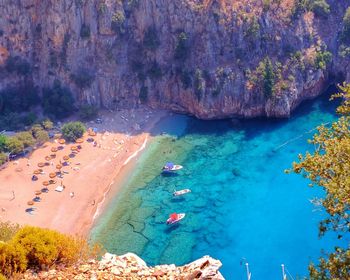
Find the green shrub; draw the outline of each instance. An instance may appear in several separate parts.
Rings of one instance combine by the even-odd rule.
[[[2,134],[0,134],[0,152],[4,152],[6,149],[7,145],[8,137]]]
[[[35,139],[33,137],[32,133],[31,133],[27,131],[23,131],[25,132],[20,132],[16,134],[16,138],[23,143],[25,149],[26,148],[32,146],[35,144]]]
[[[24,146],[23,142],[21,142],[18,138],[14,136],[15,137],[9,137],[7,143],[7,151],[11,153],[12,154],[19,154],[24,151]]]
[[[44,268],[49,268],[54,265],[61,265],[65,266],[72,265],[80,260],[85,261],[90,258],[95,258],[102,252],[99,246],[90,247],[85,239],[82,239],[65,235],[53,230],[46,229],[30,226],[26,226],[20,229],[15,228],[16,233],[12,232],[7,236],[14,236],[10,239],[6,238],[7,242],[0,242],[0,271],[8,277],[10,277],[15,273],[22,272],[28,269],[40,270]]]
[[[93,82],[95,78],[95,75],[91,72],[88,70],[84,68],[81,68],[75,73],[71,75],[71,78],[78,87],[82,89],[89,88]]]
[[[84,39],[86,39],[90,38],[90,29],[89,25],[88,25],[84,23],[85,24],[82,24],[80,32],[80,37]]]
[[[20,228],[18,224],[14,224],[9,222],[0,222],[0,241],[5,242],[6,242],[12,239],[12,237],[16,234],[19,229]]]
[[[53,123],[50,119],[46,119],[41,122],[42,127],[46,130],[51,130],[53,127]]]
[[[248,26],[244,32],[244,36],[249,39],[255,39],[257,36],[260,30],[260,25],[256,17],[254,15],[254,17],[250,19],[247,23]]]
[[[5,274],[5,275],[10,276],[15,273],[19,273],[25,271],[27,267],[27,263],[26,254],[23,248],[20,246],[16,244],[8,243],[1,243],[0,241],[0,271]]]
[[[175,48],[174,54],[174,58],[177,60],[184,61],[188,56],[189,50],[188,41],[188,37],[186,33],[185,32],[181,32],[177,37],[177,42]]]
[[[263,90],[264,94],[266,97],[270,97],[273,95],[275,82],[275,74],[271,60],[268,58],[266,58],[264,62],[263,81]]]
[[[45,114],[52,117],[61,119],[67,117],[73,113],[75,109],[73,95],[69,89],[61,86],[60,82],[56,80],[52,88],[47,88],[43,90],[43,106]]]
[[[139,98],[141,102],[142,103],[146,103],[148,99],[148,87],[144,86],[143,85],[140,89]]]
[[[332,55],[330,52],[326,51],[317,51],[315,59],[314,64],[317,69],[325,70],[327,66],[327,65],[332,59]]]
[[[125,29],[124,26],[126,18],[125,17],[124,13],[122,11],[118,11],[114,13],[112,17],[111,28],[114,32],[119,34],[121,35],[125,33]]]
[[[42,129],[42,130],[37,131],[36,136],[35,138],[37,143],[40,145],[48,141],[49,139],[49,137],[48,132]]]
[[[160,46],[160,40],[159,40],[156,28],[152,26],[148,28],[144,36],[143,42],[143,46],[147,49],[154,51],[155,50]]]
[[[326,0],[313,0],[311,3],[311,10],[317,15],[315,16],[323,17],[325,17],[324,18],[328,16],[330,12],[330,7]]]
[[[7,154],[6,154],[2,152],[0,152],[0,165],[5,164],[3,163],[7,162],[8,158]]]
[[[86,128],[84,124],[80,122],[68,122],[70,123],[66,123],[62,128],[62,133],[64,138],[69,141],[73,141],[72,142],[79,138],[81,138],[86,130]]]
[[[82,120],[91,120],[97,117],[98,111],[97,107],[90,105],[84,105],[79,108],[79,115]]]

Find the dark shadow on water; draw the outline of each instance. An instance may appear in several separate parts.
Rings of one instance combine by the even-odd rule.
[[[171,201],[176,203],[183,202],[186,200],[184,197],[172,197]]]
[[[180,226],[180,224],[178,223],[170,225],[165,225],[168,227],[163,231],[168,234],[169,234],[173,231],[179,228]]]
[[[163,177],[175,177],[179,176],[179,174],[174,172],[161,172],[160,176],[161,175]]]

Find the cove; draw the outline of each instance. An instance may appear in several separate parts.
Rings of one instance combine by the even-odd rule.
[[[329,95],[326,94],[314,101],[304,102],[289,120],[271,120],[261,119],[240,121],[234,124],[229,121],[202,121],[183,116],[173,116],[162,120],[156,127],[153,132],[156,137],[138,161],[135,168],[116,197],[111,201],[91,232],[91,239],[102,243],[108,252],[119,254],[133,252],[139,255],[150,265],[175,263],[180,266],[204,255],[209,255],[220,260],[223,264],[221,271],[226,279],[246,279],[245,263],[248,262],[253,279],[281,279],[281,263],[285,264],[288,271],[294,278],[307,276],[307,267],[310,261],[317,262],[322,250],[329,251],[336,245],[346,245],[346,240],[337,240],[335,235],[331,233],[320,239],[318,237],[318,223],[325,215],[320,208],[311,203],[310,199],[323,196],[321,188],[308,188],[309,182],[299,175],[283,173],[297,158],[298,154],[313,149],[306,141],[316,132],[314,127],[336,120],[335,110],[336,104],[329,102]],[[172,161],[185,167],[175,176],[162,176],[159,171],[166,161]],[[186,212],[186,218],[178,225],[169,227],[165,223],[169,213],[176,212]],[[190,187],[192,193],[177,199],[172,198],[172,191]]]

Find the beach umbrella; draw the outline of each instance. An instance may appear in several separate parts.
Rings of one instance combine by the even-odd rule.
[[[46,187],[44,188],[42,188],[41,191],[43,193],[48,193],[49,189]]]
[[[51,154],[50,157],[51,159],[55,159],[56,158],[56,154]]]
[[[82,149],[82,147],[83,146],[79,145],[77,147],[78,150]]]
[[[56,180],[51,180],[53,179],[49,180],[49,184],[55,184],[56,182]]]
[[[68,157],[67,155],[63,157],[63,161],[64,159],[65,161],[69,160],[69,155]]]
[[[58,142],[60,144],[65,144],[66,143],[65,139],[59,139]]]
[[[49,162],[44,162],[46,163],[43,165],[48,166],[51,164]]]
[[[97,135],[96,132],[91,132],[93,133],[88,134],[93,137]]]
[[[62,165],[61,164],[57,164],[56,167],[56,168],[60,170],[62,167]]]
[[[74,151],[78,149],[76,146],[72,146],[71,149],[71,151]]]
[[[43,181],[43,183],[41,183],[45,186],[48,186],[49,184],[49,182],[47,181]]]
[[[83,138],[78,138],[76,141],[76,143],[80,144],[83,143]]]
[[[55,147],[52,147],[51,150],[51,152],[57,152],[59,150]]]
[[[31,205],[29,206],[34,205],[34,201],[29,201],[28,200],[27,205]]]
[[[45,159],[46,161],[50,161],[51,159],[51,157],[50,156],[46,156]]]
[[[63,150],[65,148],[62,146],[58,146],[57,150],[58,149],[59,150]]]
[[[40,167],[44,167],[45,165],[45,163],[41,162],[37,164],[39,168]]]
[[[69,156],[70,158],[74,158],[75,156],[74,152],[73,154],[72,152]]]
[[[39,170],[35,170],[33,173],[36,175],[40,174],[42,172]]]
[[[56,173],[53,173],[53,172],[49,174],[49,177],[52,178],[56,177]]]
[[[43,193],[39,190],[38,190],[36,191],[35,192],[36,197],[37,196],[42,194]]]
[[[36,202],[40,202],[41,200],[42,199],[38,196],[37,195],[34,199],[33,197],[33,201]]]
[[[38,179],[39,178],[35,175],[32,176],[32,181],[37,181]]]

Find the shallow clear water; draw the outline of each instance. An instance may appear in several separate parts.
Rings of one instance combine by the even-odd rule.
[[[154,132],[167,131],[166,135],[158,136],[139,160],[136,169],[117,198],[112,201],[91,232],[92,239],[101,242],[109,252],[120,254],[131,251],[137,253],[149,264],[174,263],[181,265],[204,255],[210,255],[221,260],[223,264],[222,273],[228,279],[246,279],[244,263],[248,261],[253,279],[281,279],[281,264],[283,263],[294,278],[307,275],[307,266],[311,260],[317,261],[322,249],[331,250],[337,241],[331,233],[322,239],[318,239],[318,223],[324,214],[308,200],[322,194],[322,190],[307,188],[308,182],[300,176],[293,174],[285,175],[284,170],[290,167],[292,162],[297,159],[297,154],[313,148],[306,141],[315,131],[310,131],[320,124],[335,120],[334,107],[325,97],[316,101],[303,104],[290,120],[258,120],[242,121],[234,125],[228,121],[200,121],[182,116],[177,116],[163,120]],[[185,167],[175,176],[168,177],[160,175],[159,171],[165,162],[171,160]],[[165,224],[168,214],[175,212],[186,212],[186,217],[180,224],[170,227]],[[172,199],[173,189],[191,188],[192,192],[182,198]],[[282,144],[294,138],[283,147]]]

